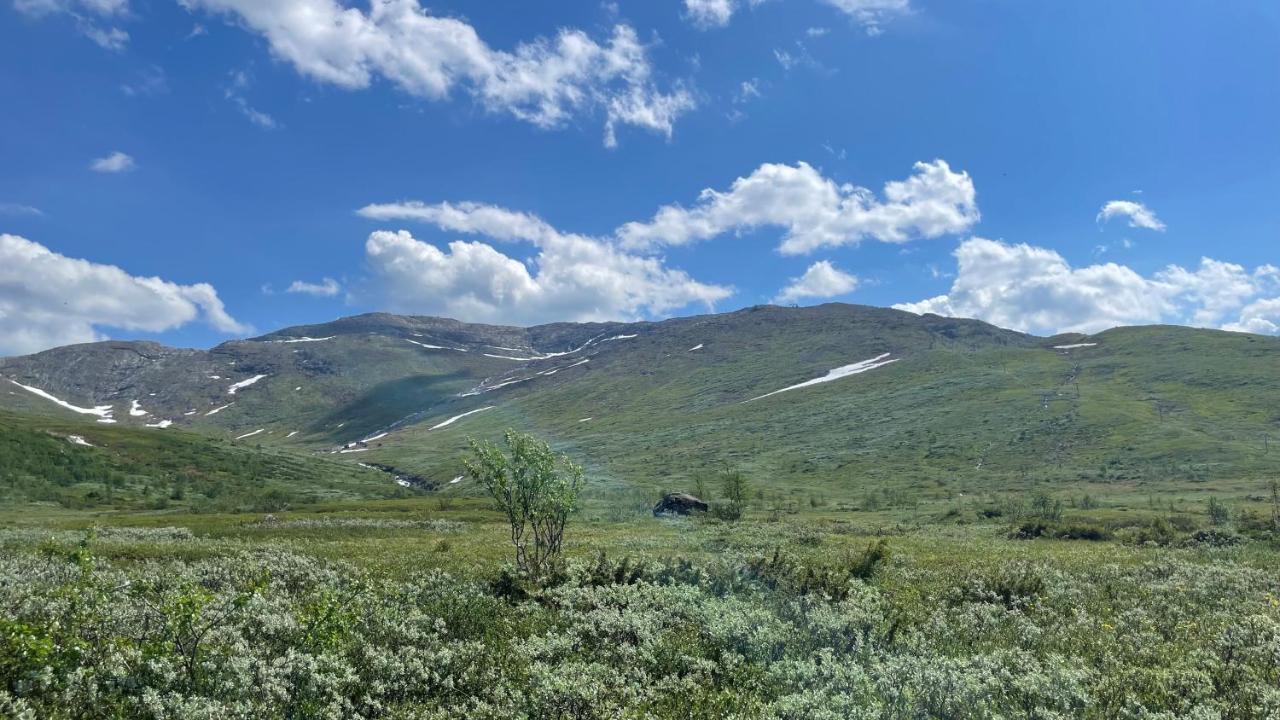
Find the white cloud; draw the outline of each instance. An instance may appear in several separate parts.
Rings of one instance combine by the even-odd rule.
[[[1204,258],[1194,271],[1173,264],[1147,278],[1126,266],[1108,262],[1074,269],[1059,253],[1046,248],[971,238],[957,248],[958,273],[948,294],[922,301],[894,306],[912,312],[981,319],[1002,327],[1037,333],[1081,332],[1092,333],[1116,326],[1167,322],[1232,329],[1245,325],[1262,328],[1269,309],[1260,304],[1251,315],[1245,303],[1276,285],[1277,269],[1267,265],[1250,272],[1240,265]],[[1223,323],[1234,314],[1238,319]]]
[[[732,289],[698,282],[684,272],[666,267],[660,259],[629,254],[608,241],[559,231],[536,216],[477,203],[431,204],[413,202],[367,206],[359,211],[362,216],[382,220],[412,220],[428,223],[446,231],[480,235],[503,242],[531,242],[538,251],[526,265],[483,242],[452,241],[446,251],[419,240],[406,231],[371,233],[366,243],[366,253],[379,293],[395,311],[445,315],[463,320],[529,324],[561,320],[613,320],[660,316],[695,303],[708,308],[732,294]]]
[[[685,5],[687,17],[696,26],[702,28],[724,27],[728,24],[735,10],[735,0],[685,0]]]
[[[859,279],[855,276],[839,270],[829,261],[824,260],[813,263],[802,276],[796,278],[774,298],[773,303],[788,304],[807,299],[836,297],[853,291],[859,285]]]
[[[39,208],[29,205],[18,203],[0,203],[0,215],[11,216],[42,216],[45,214]]]
[[[264,129],[275,129],[279,126],[276,120],[270,115],[251,106],[243,94],[250,88],[251,81],[245,71],[236,71],[231,74],[231,81],[224,91],[224,97],[235,105],[242,115],[252,123]]]
[[[1263,334],[1280,335],[1280,297],[1256,300],[1243,308],[1238,319],[1222,327],[1227,330]]]
[[[762,97],[762,93],[760,89],[760,83],[759,79],[754,77],[749,80],[741,82],[733,100],[734,104],[742,104]]]
[[[823,3],[845,14],[859,24],[870,35],[880,35],[883,31],[883,25],[894,18],[911,13],[910,0],[818,0]],[[737,0],[685,0],[685,17],[695,26],[702,29],[726,27],[741,4]],[[827,29],[822,27],[811,27],[806,30],[807,36],[816,37],[827,34]],[[765,0],[746,0],[751,7],[757,5]]]
[[[1160,221],[1154,212],[1141,203],[1132,201],[1120,200],[1113,200],[1106,203],[1097,216],[1097,222],[1102,223],[1116,217],[1127,217],[1129,227],[1150,229],[1156,231],[1163,231],[1167,228],[1164,223]]]
[[[129,14],[128,0],[14,0],[13,6],[17,11],[30,17],[39,18],[55,14],[65,14],[74,20],[77,29],[80,33],[105,49],[116,51],[122,50],[126,46],[129,39],[128,33],[118,27],[110,26],[105,27],[99,24],[102,20],[123,18]]]
[[[669,93],[657,89],[646,49],[630,26],[617,24],[608,40],[598,42],[579,29],[562,29],[554,39],[540,38],[520,44],[511,52],[492,49],[468,23],[458,19],[429,15],[416,0],[375,0],[366,11],[330,0],[179,0],[186,8],[233,14],[245,27],[266,37],[273,53],[311,78],[349,89],[363,89],[381,77],[416,97],[445,100],[456,87],[465,90],[490,111],[507,113],[542,128],[559,128],[579,114],[604,111],[606,144],[616,143],[616,127],[629,124],[670,137],[676,118],[694,106],[693,95],[677,84]]]
[[[286,290],[287,293],[304,294],[320,297],[335,297],[341,290],[341,284],[337,281],[331,278],[325,277],[318,283],[312,283],[300,280],[294,280]]]
[[[133,157],[120,151],[116,151],[107,156],[93,160],[89,168],[95,171],[103,173],[120,173],[130,171],[136,168],[136,163]]]
[[[885,23],[896,17],[905,15],[911,12],[910,0],[820,0],[839,10],[860,24],[868,34],[873,36],[881,34]]]
[[[19,354],[33,352],[63,344],[104,340],[100,327],[152,332],[170,330],[200,318],[222,332],[245,333],[251,330],[233,319],[226,311],[214,288],[208,284],[180,285],[155,277],[134,277],[117,267],[56,254],[39,244],[16,235],[0,234],[0,354]]]
[[[626,247],[647,248],[662,245],[681,245],[727,233],[774,225],[787,230],[779,249],[784,254],[803,254],[825,247],[855,244],[867,238],[897,244],[916,238],[932,238],[966,230],[979,220],[975,189],[969,174],[953,172],[945,161],[917,162],[910,178],[885,184],[882,201],[866,188],[834,182],[803,161],[796,165],[764,164],[748,176],[736,179],[728,191],[703,190],[695,207],[687,209],[677,205],[662,206],[648,223],[632,222],[620,227],[616,233]]]

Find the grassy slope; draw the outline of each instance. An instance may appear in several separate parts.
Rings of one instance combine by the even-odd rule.
[[[26,501],[53,502],[66,507],[136,510],[195,508],[207,510],[276,509],[306,503],[358,498],[390,497],[401,493],[386,474],[324,459],[256,446],[241,445],[173,429],[144,430],[62,419],[0,413],[0,495],[8,505]],[[67,439],[72,435],[85,439],[92,447],[75,444]]]

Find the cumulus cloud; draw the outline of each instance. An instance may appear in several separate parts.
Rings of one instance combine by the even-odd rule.
[[[286,290],[287,293],[311,295],[317,297],[333,297],[337,295],[341,292],[341,284],[334,279],[326,277],[322,279],[319,283],[313,283],[300,280],[293,281]]]
[[[506,51],[491,48],[470,25],[459,19],[431,15],[415,0],[375,0],[364,10],[331,0],[179,0],[187,9],[230,14],[247,28],[265,37],[273,53],[308,77],[349,89],[363,89],[380,77],[412,95],[433,100],[445,100],[455,88],[464,90],[489,111],[507,113],[542,128],[559,128],[581,113],[604,112],[606,144],[615,143],[617,126],[630,125],[670,136],[676,119],[695,105],[692,94],[679,85],[666,92],[657,89],[646,48],[631,27],[619,23],[608,38],[599,42],[578,29],[562,29],[554,39],[538,38]]]
[[[853,291],[859,285],[859,280],[856,276],[844,272],[835,267],[830,261],[823,260],[813,263],[802,276],[796,278],[774,298],[773,302],[781,304],[795,303],[807,299],[818,299],[836,297]]]
[[[1141,203],[1132,201],[1120,200],[1112,200],[1105,204],[1097,216],[1097,222],[1102,223],[1117,217],[1127,218],[1129,227],[1150,229],[1156,231],[1164,231],[1167,227],[1159,219],[1154,212]]]
[[[119,173],[131,171],[136,168],[136,163],[133,157],[120,151],[116,151],[107,156],[93,160],[89,167],[94,171],[104,173]]]
[[[231,318],[213,287],[207,284],[181,285],[155,277],[135,277],[116,267],[60,255],[35,242],[16,235],[0,234],[0,354],[24,354],[64,344],[105,340],[100,327],[152,332],[169,330],[201,318],[220,332],[247,333],[251,329]]]
[[[1173,264],[1147,278],[1127,266],[1107,262],[1074,269],[1059,253],[1047,248],[972,238],[962,243],[956,251],[958,270],[949,293],[919,302],[900,304],[894,307],[912,312],[981,319],[1002,327],[1043,334],[1066,332],[1092,333],[1116,326],[1168,322],[1201,326],[1267,331],[1271,307],[1264,303],[1245,304],[1277,286],[1277,268],[1266,265],[1250,271],[1240,265],[1204,258],[1194,270]]]
[[[482,236],[502,242],[528,242],[536,247],[536,254],[527,264],[505,254],[485,242],[450,241],[445,251],[406,232],[376,231],[366,241],[366,256],[381,296],[396,311],[450,316],[471,321],[533,324],[561,320],[583,321],[633,319],[663,315],[693,304],[708,308],[733,294],[730,288],[698,282],[682,271],[666,267],[660,259],[627,253],[610,241],[559,231],[536,216],[478,203],[405,203],[369,205],[358,212],[369,219],[420,221],[446,231]]]
[[[129,9],[128,0],[14,0],[13,6],[18,12],[33,18],[39,18],[57,14],[66,15],[73,19],[79,32],[103,48],[115,51],[123,50],[129,39],[128,33],[118,27],[110,25],[105,26],[100,23],[109,20],[120,19],[128,15]]]
[[[825,247],[855,244],[867,238],[897,244],[917,238],[931,238],[965,231],[980,219],[973,182],[966,172],[953,172],[944,160],[915,163],[915,173],[906,180],[886,183],[881,200],[870,189],[837,183],[803,161],[796,165],[764,164],[747,176],[736,179],[727,191],[703,190],[693,208],[670,205],[660,208],[649,222],[631,222],[618,229],[617,234],[625,247],[636,248],[686,244],[724,234],[771,225],[787,229],[779,250],[785,254],[803,254]]]

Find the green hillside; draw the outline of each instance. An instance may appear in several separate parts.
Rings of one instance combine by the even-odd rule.
[[[286,330],[202,352],[143,347],[154,359],[140,362],[133,344],[112,343],[64,348],[0,363],[0,375],[87,407],[113,402],[116,418],[161,447],[180,428],[225,442],[222,448],[272,448],[363,474],[356,462],[384,465],[420,477],[445,495],[471,495],[475,489],[451,481],[461,474],[459,457],[469,436],[496,438],[508,426],[537,433],[587,463],[595,501],[621,505],[666,489],[691,489],[726,466],[756,478],[763,503],[782,508],[802,506],[929,518],[956,511],[981,512],[1042,492],[1100,499],[1118,512],[1168,503],[1197,503],[1209,489],[1250,502],[1280,470],[1270,437],[1280,426],[1280,339],[1178,327],[1121,328],[1089,337],[1038,338],[981,323],[834,303],[812,308],[755,307],[732,313],[632,324],[566,324],[529,328],[470,325],[442,319],[371,315]],[[0,402],[20,411],[81,418],[16,386]],[[882,365],[835,380],[779,392],[844,366],[879,358]],[[150,414],[135,418],[121,411],[137,396]],[[139,427],[171,414],[176,427],[162,430]],[[192,416],[159,409],[197,406]],[[229,383],[261,378],[229,394]]]
[[[234,445],[218,439],[180,431],[142,430],[0,412],[0,501],[9,506],[26,502],[49,503],[72,509],[128,510],[275,511],[326,500],[394,497],[408,495],[388,474],[352,465],[250,445]]]

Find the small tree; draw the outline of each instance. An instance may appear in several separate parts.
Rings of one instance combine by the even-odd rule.
[[[1230,514],[1227,506],[1216,498],[1211,496],[1208,502],[1207,510],[1211,524],[1217,526],[1225,525],[1229,522]]]
[[[556,457],[547,444],[530,435],[508,430],[505,434],[506,452],[488,442],[468,440],[472,456],[463,462],[470,476],[486,488],[508,519],[517,568],[533,577],[542,577],[558,561],[568,517],[575,510],[584,475],[583,468],[564,455]],[[525,533],[531,530],[533,535],[531,548]]]
[[[741,471],[726,469],[721,472],[723,503],[716,504],[715,509],[717,517],[731,521],[735,521],[741,518],[748,506],[749,488],[749,483],[746,477]]]

